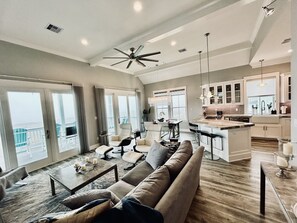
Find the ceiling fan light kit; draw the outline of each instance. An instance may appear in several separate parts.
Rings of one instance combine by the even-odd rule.
[[[113,64],[111,64],[111,66],[115,66],[116,65],[124,62],[129,61],[126,67],[127,70],[130,66],[131,66],[132,62],[138,62],[136,63],[144,67],[146,67],[146,65],[141,61],[155,62],[159,62],[159,60],[146,58],[147,57],[159,54],[161,53],[160,51],[151,53],[143,54],[139,55],[140,51],[145,47],[142,45],[140,45],[135,52],[135,48],[133,47],[130,48],[131,53],[129,54],[119,49],[115,48],[113,49],[115,50],[122,54],[126,55],[125,56],[111,57],[103,57],[103,59],[122,59],[122,60]]]

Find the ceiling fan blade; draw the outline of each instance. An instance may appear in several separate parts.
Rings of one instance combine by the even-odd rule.
[[[114,48],[115,50],[129,57],[130,55],[116,48]]]
[[[130,58],[124,57],[103,57],[103,59],[128,59]]]
[[[136,59],[137,63],[138,63],[144,67],[146,67],[146,65],[140,61],[138,60],[140,59]]]
[[[152,59],[144,58],[138,58],[136,59],[146,61],[155,62],[159,62],[159,60]]]
[[[126,68],[127,70],[129,68],[132,63],[132,60],[130,60]]]
[[[134,55],[137,56],[144,47],[144,45],[140,45],[136,51],[135,51]]]
[[[160,51],[158,52],[151,53],[145,54],[143,54],[138,56],[139,58],[144,57],[155,55],[162,53]]]
[[[128,60],[129,60],[129,58],[124,60],[123,60],[119,62],[112,64],[110,65],[112,66],[122,63]]]

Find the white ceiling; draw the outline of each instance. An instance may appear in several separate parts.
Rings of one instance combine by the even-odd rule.
[[[254,67],[259,66],[259,59],[265,58],[264,66],[291,61],[288,51],[291,43],[281,44],[284,39],[291,37],[290,24],[290,0],[279,0],[271,5],[275,9],[275,13],[269,17],[264,17],[264,13],[261,7],[271,2],[270,0],[176,0],[148,1],[140,0],[143,5],[143,11],[136,13],[133,8],[133,0],[99,0],[80,1],[66,0],[62,1],[56,0],[47,1],[33,0],[20,1],[16,0],[0,0],[0,39],[6,41],[88,63],[92,66],[102,66],[128,73],[138,76],[142,82],[146,84],[199,73],[198,51],[203,50],[202,71],[206,72],[206,39],[204,34],[209,32],[210,70],[212,71],[250,64]],[[112,48],[116,47],[130,54],[129,47],[137,47],[141,44],[145,46],[140,54],[162,51],[160,55],[147,57],[153,59],[158,59],[159,63],[145,62],[145,68],[134,62],[128,70],[126,68],[128,61],[114,66],[109,66],[122,60],[103,59],[104,56],[123,56]],[[50,23],[63,28],[62,32],[58,34],[48,31],[45,27]],[[85,46],[80,43],[82,38],[88,39],[89,45]],[[149,44],[151,39],[160,36],[164,38]],[[177,51],[185,47],[187,52],[181,53]],[[175,46],[169,45],[172,40],[177,41]]]

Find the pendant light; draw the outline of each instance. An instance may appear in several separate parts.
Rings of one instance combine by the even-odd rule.
[[[258,61],[261,63],[261,76],[260,87],[263,87],[265,85],[263,81],[263,75],[262,64],[264,60],[265,59],[262,59]]]
[[[201,59],[201,55],[202,51],[199,51],[199,55],[200,67],[200,85],[201,91],[202,91],[202,74]],[[200,98],[202,100],[204,100],[204,97],[203,92],[201,92]]]
[[[209,52],[208,41],[208,37],[210,33],[206,33],[205,36],[206,36],[207,52],[207,69],[208,83],[208,87],[207,98],[209,98],[213,97],[212,92],[208,89],[210,88],[209,73]]]

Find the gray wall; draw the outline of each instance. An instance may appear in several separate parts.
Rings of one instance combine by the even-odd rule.
[[[75,84],[83,86],[84,90],[87,123],[88,137],[89,144],[93,145],[97,143],[97,124],[95,120],[96,113],[95,112],[94,85],[108,88],[131,89],[139,89],[142,93],[142,101],[144,101],[144,89],[143,85],[138,78],[136,78],[131,75],[99,67],[91,67],[87,64],[51,54],[1,41],[0,42],[0,74],[15,76],[14,75],[19,76],[71,82]],[[144,104],[142,102],[142,109]]]
[[[197,117],[202,114],[202,104],[199,98],[201,94],[200,81],[200,74],[196,74],[198,75],[194,75],[156,83],[150,84],[145,85],[145,93],[146,97],[151,97],[153,91],[158,90],[177,87],[186,86],[187,88],[188,117],[189,120],[193,119]],[[210,83],[241,79],[246,76],[257,75],[261,74],[260,68],[252,69],[252,67],[248,65],[244,66],[238,67],[218,71],[210,72]],[[288,63],[273,66],[263,67],[263,73],[279,72],[281,73],[290,72],[290,64]],[[207,84],[207,74],[203,72],[203,84]],[[147,100],[146,105],[148,108]]]

